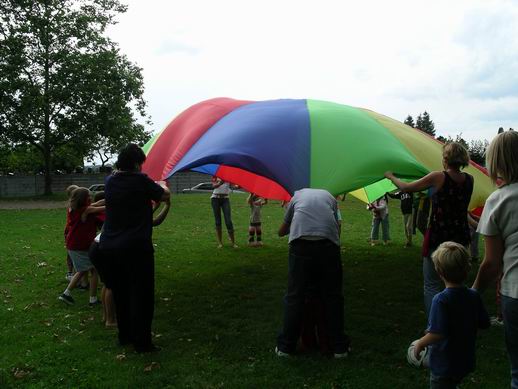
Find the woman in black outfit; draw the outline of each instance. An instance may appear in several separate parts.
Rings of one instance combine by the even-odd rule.
[[[116,306],[119,343],[122,345],[133,344],[137,352],[148,352],[157,350],[151,340],[151,326],[154,310],[154,251],[152,241],[152,201],[157,202],[169,200],[170,194],[168,187],[159,185],[140,171],[146,157],[141,148],[134,144],[129,144],[121,150],[116,163],[117,170],[105,180],[106,219],[100,241],[100,247],[109,264],[109,276]]]

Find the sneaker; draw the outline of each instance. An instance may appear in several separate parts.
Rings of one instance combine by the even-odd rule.
[[[290,354],[284,352],[278,349],[278,347],[275,347],[275,352],[278,357],[284,357],[282,358],[289,357],[290,357]]]
[[[74,273],[72,272],[67,272],[66,277],[65,277],[68,282],[70,282],[72,279],[74,275]]]
[[[95,302],[91,302],[89,303],[89,307],[94,307],[102,304],[100,300],[96,300]]]
[[[65,303],[69,305],[73,305],[75,301],[74,301],[73,297],[68,295],[62,294],[58,297],[59,300],[64,302]]]
[[[490,318],[490,321],[491,325],[496,326],[503,326],[504,324],[503,319],[497,316],[494,316]]]
[[[350,353],[351,349],[349,346],[346,351],[342,353],[334,353],[334,358],[336,359],[340,359],[348,357],[349,353]]]

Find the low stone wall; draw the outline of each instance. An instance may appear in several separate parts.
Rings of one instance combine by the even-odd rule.
[[[0,176],[0,198],[17,197],[26,197],[43,195],[44,191],[44,178],[42,175],[20,176]],[[64,192],[68,186],[74,184],[79,186],[88,187],[92,185],[104,183],[106,173],[101,173],[97,174],[74,174],[52,175],[52,189],[53,193],[57,193]],[[184,189],[189,188],[201,182],[210,181],[210,176],[204,174],[193,172],[186,172],[182,173],[178,173],[168,180],[168,185],[171,191],[175,193],[181,192]]]

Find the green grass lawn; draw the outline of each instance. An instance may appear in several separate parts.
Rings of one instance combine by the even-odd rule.
[[[287,239],[275,236],[284,213],[276,201],[263,208],[264,248],[250,248],[246,246],[249,210],[245,195],[234,194],[231,201],[239,248],[216,249],[212,214],[208,195],[181,195],[174,197],[169,218],[153,232],[156,249],[156,297],[154,327],[154,342],[162,347],[162,352],[141,356],[116,344],[116,332],[102,327],[100,307],[89,309],[87,292],[74,291],[75,306],[67,306],[56,299],[66,286],[65,250],[63,244],[64,210],[0,210],[0,387],[138,388],[425,388],[428,384],[428,372],[410,367],[406,362],[406,351],[410,342],[420,336],[426,324],[423,312],[420,237],[413,248],[405,249],[399,202],[391,201],[391,223],[392,245],[371,247],[367,243],[370,226],[370,214],[361,203],[349,197],[340,204],[344,221],[342,234],[346,331],[353,339],[353,353],[345,360],[326,359],[314,353],[281,360],[273,352],[276,336],[282,321],[282,299],[287,279]],[[466,379],[461,388],[506,388],[510,380],[502,328],[492,328],[479,334],[476,372]],[[490,315],[495,313],[494,289],[484,295]]]

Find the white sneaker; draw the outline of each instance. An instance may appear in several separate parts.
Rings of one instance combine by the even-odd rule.
[[[351,349],[349,346],[346,351],[342,353],[334,353],[334,358],[336,359],[340,359],[348,357],[349,353],[350,353]]]
[[[490,322],[492,326],[503,326],[504,324],[503,319],[500,318],[496,316],[494,316],[490,318]]]
[[[278,347],[275,347],[275,352],[278,357],[284,357],[282,358],[289,357],[290,357],[290,354],[283,352],[278,349]]]

